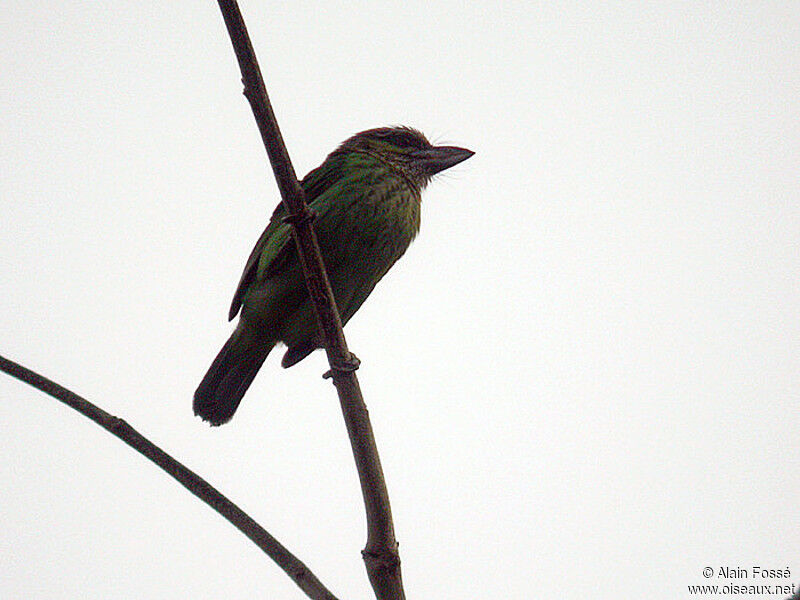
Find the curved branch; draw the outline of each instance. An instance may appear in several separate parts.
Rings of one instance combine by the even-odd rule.
[[[404,600],[399,555],[394,533],[388,494],[368,414],[354,370],[357,363],[347,347],[340,320],[311,221],[306,216],[309,210],[278,127],[252,45],[236,0],[218,0],[243,77],[244,93],[250,104],[268,154],[287,213],[296,217],[292,219],[293,233],[308,288],[325,341],[325,346],[333,380],[337,389],[359,476],[366,512],[368,535],[366,546],[362,553],[373,589],[379,600]]]
[[[243,533],[284,570],[309,597],[315,600],[337,600],[334,596],[303,563],[255,521],[204,479],[187,468],[139,433],[125,421],[106,412],[75,393],[11,360],[0,356],[0,370],[57,399],[98,424],[154,463],[184,486],[188,490],[220,514]]]

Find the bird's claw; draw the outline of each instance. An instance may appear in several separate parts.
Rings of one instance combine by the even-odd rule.
[[[283,223],[298,226],[308,222],[314,221],[318,214],[311,208],[306,205],[303,208],[299,213],[290,214],[285,216],[281,219]]]
[[[361,363],[360,359],[353,353],[349,353],[349,358],[339,361],[332,362],[331,367],[323,376],[323,379],[328,379],[333,377],[333,372],[337,371],[341,373],[353,372],[357,370]]]

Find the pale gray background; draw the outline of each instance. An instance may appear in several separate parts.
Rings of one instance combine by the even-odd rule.
[[[466,145],[477,155],[432,184],[425,196],[422,235],[348,326],[390,487],[409,598],[683,598],[706,566],[789,568],[800,584],[798,393],[800,389],[800,209],[800,49],[800,3],[385,3],[244,2],[242,6],[296,170],[304,175],[344,138],[368,127],[397,123],[419,127],[435,140]],[[51,2],[9,4],[0,13],[0,203],[0,352],[46,374],[117,414],[217,485],[302,558],[341,599],[371,597],[359,552],[365,540],[361,498],[339,410],[321,352],[289,372],[279,369],[279,352],[270,357],[231,425],[211,430],[191,415],[191,394],[231,329],[225,314],[245,260],[278,198],[218,8],[214,2]],[[6,376],[0,376],[0,595],[4,598],[301,598],[294,585],[245,538],[144,459],[76,413]]]

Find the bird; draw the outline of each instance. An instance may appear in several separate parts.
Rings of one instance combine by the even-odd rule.
[[[391,126],[372,129],[355,134],[330,153],[321,165],[308,173],[300,183],[314,220],[313,224],[342,324],[346,324],[370,294],[378,282],[405,252],[420,230],[421,192],[435,175],[473,156],[474,152],[465,148],[431,144],[420,131],[406,126]],[[229,321],[240,315],[237,326],[216,357],[194,394],[193,412],[213,426],[224,424],[232,418],[244,395],[272,349],[280,343],[287,347],[281,365],[288,368],[324,346],[306,285],[284,205],[279,204],[247,260],[229,311]]]

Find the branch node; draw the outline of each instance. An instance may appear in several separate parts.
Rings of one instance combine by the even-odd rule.
[[[395,548],[394,552],[387,550],[371,551],[366,549],[361,551],[364,561],[372,564],[373,568],[389,570],[390,571],[399,570],[401,560],[400,562],[399,554]]]
[[[127,424],[127,422],[121,418],[112,415],[108,415],[105,419],[106,424],[106,428],[110,431],[114,433],[119,433],[124,429]]]

